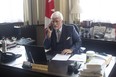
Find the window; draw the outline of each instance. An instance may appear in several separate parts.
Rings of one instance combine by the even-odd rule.
[[[12,23],[10,22],[23,22],[24,21],[23,12],[23,0],[0,0],[0,23],[4,23],[8,22]]]
[[[80,18],[81,21],[86,20],[91,20],[97,22],[103,22],[116,23],[116,8],[115,10],[116,4],[116,0],[80,0],[80,7],[81,11]]]

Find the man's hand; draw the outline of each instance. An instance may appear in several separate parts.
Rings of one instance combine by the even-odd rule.
[[[70,49],[64,49],[61,54],[71,54],[72,52],[72,50]]]

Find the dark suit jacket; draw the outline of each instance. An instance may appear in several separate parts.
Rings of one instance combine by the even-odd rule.
[[[78,51],[81,45],[81,40],[79,35],[74,27],[74,26],[67,25],[63,24],[62,27],[62,33],[60,39],[60,40],[58,43],[57,40],[56,34],[54,28],[52,32],[51,38],[48,39],[47,36],[44,41],[44,45],[45,49],[47,49],[51,48],[51,51],[56,53],[60,53],[65,49],[69,49],[73,50],[73,53],[78,53]]]

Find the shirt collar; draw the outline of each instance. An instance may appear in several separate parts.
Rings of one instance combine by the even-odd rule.
[[[62,25],[61,28],[59,30],[61,33],[62,29]]]

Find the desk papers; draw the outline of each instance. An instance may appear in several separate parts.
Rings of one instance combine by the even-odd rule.
[[[86,54],[76,54],[72,56],[69,60],[75,61],[79,61],[86,62]]]
[[[53,60],[66,61],[68,60],[71,55],[69,54],[67,55],[57,54],[51,59]]]
[[[96,56],[95,56],[88,62],[84,65],[85,66],[81,68],[79,72],[79,75],[82,76],[94,77],[98,76],[96,77],[104,77],[104,73],[107,66],[110,62],[112,58],[112,55],[109,55],[105,56],[96,54]]]
[[[67,55],[57,54],[51,59],[54,60],[67,61],[68,60],[77,61],[86,62],[86,54],[76,54],[74,55],[70,58],[71,55],[69,54]]]

